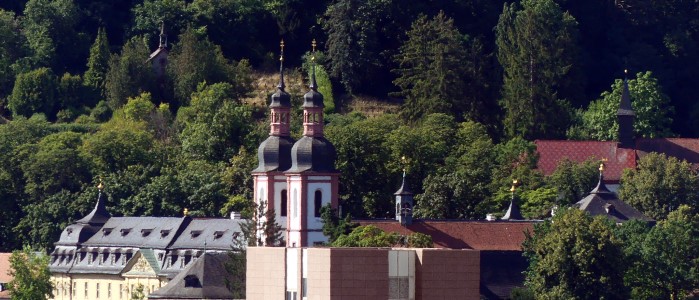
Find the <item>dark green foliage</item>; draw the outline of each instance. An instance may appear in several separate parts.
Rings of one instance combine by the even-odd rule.
[[[109,70],[106,75],[105,82],[106,95],[109,105],[113,110],[118,108],[126,102],[128,97],[134,97],[145,91],[151,91],[154,83],[154,74],[150,65],[145,63],[145,59],[149,56],[149,51],[142,39],[138,37],[133,37],[123,47],[120,55],[112,55],[109,61]]]
[[[94,169],[101,173],[110,173],[125,169],[131,165],[146,164],[151,161],[151,155],[150,150],[153,144],[153,136],[148,132],[144,131],[144,124],[130,121],[123,120],[106,125],[97,132],[85,139],[81,149],[85,156],[91,163]]]
[[[46,115],[50,118],[55,115],[57,104],[57,99],[56,95],[57,87],[56,79],[52,71],[47,68],[40,68],[27,73],[23,73],[18,75],[11,95],[8,102],[8,108],[12,111],[14,115],[29,117],[35,113],[42,113]]]
[[[626,289],[623,284],[624,267],[619,262],[622,252],[621,242],[613,233],[614,226],[602,217],[592,218],[583,211],[576,209],[564,209],[559,211],[551,221],[535,225],[534,233],[528,235],[523,245],[524,252],[530,264],[526,274],[526,286],[535,294],[537,299],[619,299],[626,298]]]
[[[588,160],[582,163],[576,163],[568,159],[565,159],[559,162],[554,172],[546,178],[547,185],[556,189],[558,196],[558,204],[564,206],[570,205],[577,202],[587,195],[595,187],[599,180],[599,161],[593,160]]]
[[[0,98],[4,98],[12,91],[16,73],[16,69],[18,62],[27,52],[25,39],[21,32],[19,21],[14,13],[0,9],[0,39],[3,43],[0,43]]]
[[[104,28],[99,28],[96,38],[90,49],[90,55],[87,64],[87,70],[84,75],[84,84],[93,89],[98,95],[103,97],[106,95],[105,90],[106,75],[109,69],[110,48],[106,33]]]
[[[505,5],[496,29],[497,41],[497,57],[504,70],[503,79],[503,88],[501,104],[505,112],[503,123],[507,137],[522,137],[527,139],[563,137],[568,125],[568,104],[566,100],[579,96],[581,82],[575,77],[578,58],[576,19],[560,8],[553,0],[525,0],[520,4],[514,3]]]
[[[699,195],[697,191],[699,179],[691,164],[663,154],[649,153],[638,161],[636,169],[625,169],[621,179],[621,186],[619,190],[619,197],[627,203],[635,207],[647,216],[658,220],[665,219],[669,213],[684,204],[695,207],[699,204]]]
[[[676,210],[667,215],[667,219],[661,222],[650,230],[642,224],[638,224],[627,231],[625,247],[625,253],[630,264],[624,279],[626,284],[631,287],[631,295],[633,299],[683,299],[694,289],[699,281],[699,270],[697,266],[699,260],[699,217],[693,209],[683,204]]]
[[[628,80],[631,103],[635,113],[634,124],[634,132],[637,137],[651,138],[666,137],[672,136],[670,126],[674,110],[667,95],[664,94],[658,80],[649,72],[639,72],[636,79]],[[618,140],[619,125],[617,115],[624,84],[621,79],[616,79],[610,91],[604,91],[599,99],[590,103],[587,110],[581,112],[581,124],[574,125],[567,133],[570,138],[586,140]]]
[[[184,153],[196,158],[220,161],[230,159],[241,146],[246,145],[245,137],[253,130],[252,111],[250,107],[240,103],[238,91],[230,83],[219,83],[208,86],[200,84],[197,92],[192,95],[191,105],[180,109],[178,113],[178,122],[182,125],[183,129],[180,136]],[[251,144],[249,149],[254,149]]]
[[[399,173],[391,169],[389,164],[394,159],[386,139],[393,129],[399,126],[400,120],[394,115],[385,115],[377,118],[367,119],[360,117],[353,120],[351,116],[334,119],[326,129],[326,135],[336,148],[337,154],[336,166],[340,173],[340,196],[343,201],[343,209],[345,213],[357,217],[367,216],[372,217],[384,217],[393,210],[391,195],[399,186]],[[377,180],[366,181],[370,177]]]
[[[400,95],[406,98],[401,110],[401,115],[406,119],[413,121],[418,120],[431,113],[450,113],[459,118],[464,114],[471,115],[476,112],[467,111],[467,108],[478,106],[468,102],[481,100],[470,98],[467,89],[467,82],[472,81],[465,76],[473,74],[472,62],[466,59],[468,55],[463,42],[465,38],[454,25],[452,19],[446,17],[442,11],[436,17],[429,19],[423,15],[413,23],[412,28],[408,33],[408,38],[400,49],[400,54],[395,58],[399,68],[394,70],[399,76],[394,82],[401,90]]]
[[[351,215],[347,213],[343,219],[338,214],[337,210],[333,209],[329,203],[321,208],[321,217],[323,224],[323,234],[328,237],[329,244],[332,244],[336,239],[342,235],[350,234],[354,228],[355,228],[359,225],[351,222]]]
[[[406,246],[410,248],[432,248],[433,246],[433,241],[431,236],[426,234],[418,233],[420,232],[416,232],[411,234],[406,237],[407,241]]]
[[[220,47],[210,42],[207,37],[197,34],[190,26],[179,38],[179,43],[175,45],[170,57],[167,70],[173,81],[175,98],[179,104],[184,105],[189,104],[189,99],[196,90],[198,85],[203,82],[209,84],[213,84],[221,82],[229,82],[235,85],[234,91],[238,97],[244,95],[248,92],[249,82],[242,77],[238,77],[236,73],[243,72],[247,77],[247,70],[244,64],[230,64],[221,52]]]
[[[374,79],[372,74],[376,75],[381,65],[379,58],[380,47],[378,37],[379,33],[377,24],[385,11],[386,5],[383,1],[375,0],[368,1],[354,0],[338,0],[329,6],[325,14],[326,20],[323,24],[328,36],[327,45],[327,51],[330,75],[342,83],[346,90],[351,93],[360,91]]]
[[[373,225],[366,225],[364,226],[359,226],[355,228],[348,234],[339,236],[332,244],[333,247],[391,247],[397,244],[401,237],[395,233],[387,233]]]
[[[488,162],[493,161],[495,148],[483,125],[472,122],[465,122],[460,124],[456,138],[457,144],[450,153],[445,167],[441,168],[435,173],[428,176],[423,185],[426,193],[416,196],[417,203],[414,216],[422,218],[451,218],[482,219],[489,211],[485,211],[481,204],[485,198],[489,197],[488,183],[491,177],[492,167]]]

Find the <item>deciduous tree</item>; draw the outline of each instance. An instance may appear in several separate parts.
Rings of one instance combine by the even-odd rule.
[[[665,219],[670,212],[677,209],[683,204],[695,207],[699,204],[699,196],[697,188],[699,178],[689,162],[681,161],[676,158],[657,153],[650,153],[638,160],[637,169],[625,169],[621,179],[621,186],[619,190],[619,198],[638,209],[647,216],[658,220]]]
[[[13,277],[8,286],[12,299],[45,299],[53,297],[53,285],[50,279],[51,275],[48,267],[49,259],[47,255],[36,252],[30,248],[25,247],[22,251],[18,250],[14,251],[10,257],[10,268],[9,275]]]

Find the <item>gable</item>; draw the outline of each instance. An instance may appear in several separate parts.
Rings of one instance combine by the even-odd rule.
[[[144,253],[148,249],[141,249],[131,260],[124,269],[123,274],[124,277],[156,277],[158,272],[160,271],[160,268],[152,263],[147,254],[145,256]]]

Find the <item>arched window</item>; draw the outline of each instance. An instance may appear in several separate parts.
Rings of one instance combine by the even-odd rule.
[[[281,197],[280,210],[280,214],[282,217],[286,217],[287,215],[287,201],[288,203],[287,194],[287,190],[285,189],[281,191]]]
[[[292,217],[295,218],[297,217],[298,198],[297,190],[295,188],[293,194],[292,211]]]
[[[322,193],[320,190],[316,190],[315,192],[314,203],[314,216],[317,217],[321,217],[321,213],[320,212],[322,205]]]

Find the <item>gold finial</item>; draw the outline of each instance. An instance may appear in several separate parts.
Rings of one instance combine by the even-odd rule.
[[[99,183],[97,187],[100,192],[103,190],[104,187],[101,176],[99,179]]]
[[[314,61],[315,61],[315,53],[317,44],[315,39],[313,39],[312,42],[312,51],[313,55],[311,56],[311,60]]]
[[[281,52],[280,57],[280,61],[283,61],[284,59],[284,50],[285,44],[283,38],[280,43]]]
[[[518,180],[516,179],[514,179],[512,185],[511,189],[509,190],[513,193],[514,193],[518,184]]]
[[[184,216],[188,216],[189,211],[188,210],[187,208],[184,208],[183,213]]]
[[[626,75],[628,75],[628,69],[624,69],[625,76]]]
[[[607,160],[606,158],[603,158],[600,163],[599,169],[600,173],[604,172],[605,166],[605,162],[606,164]]]

